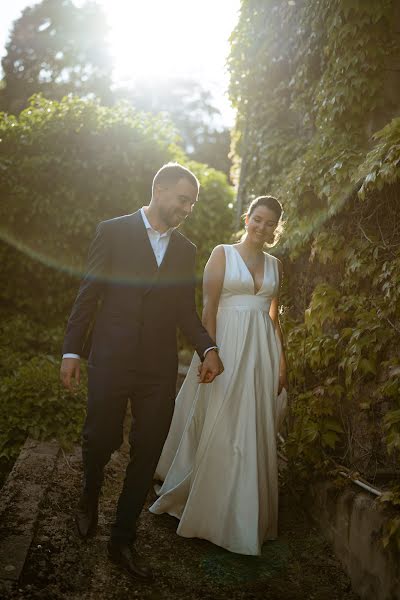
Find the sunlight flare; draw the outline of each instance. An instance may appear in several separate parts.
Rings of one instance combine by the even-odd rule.
[[[217,3],[212,0],[203,0],[202,4],[182,0],[135,2],[129,3],[123,0],[103,0],[102,4],[106,13],[110,28],[109,42],[114,60],[114,80],[117,85],[129,84],[136,81],[151,81],[166,80],[182,77],[190,77],[222,96],[228,87],[228,77],[225,65],[229,49],[228,39],[237,21],[239,6],[239,0],[222,0]]]

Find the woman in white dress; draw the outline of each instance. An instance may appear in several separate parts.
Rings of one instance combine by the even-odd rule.
[[[203,323],[211,337],[216,340],[225,370],[212,384],[198,384],[199,358],[195,355],[176,401],[172,424],[156,472],[156,478],[164,482],[158,492],[159,497],[149,510],[155,514],[168,513],[180,519],[177,531],[180,536],[203,538],[232,552],[249,555],[260,555],[263,541],[276,538],[278,514],[278,484],[276,436],[285,408],[287,383],[286,364],[278,315],[278,293],[282,272],[280,260],[262,251],[265,244],[273,245],[283,209],[277,199],[262,195],[250,204],[246,217],[246,232],[239,244],[221,245],[214,249],[205,268],[203,284]]]

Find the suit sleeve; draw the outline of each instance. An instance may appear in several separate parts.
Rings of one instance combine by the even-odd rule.
[[[216,345],[214,340],[209,336],[200,319],[197,313],[195,301],[195,270],[196,250],[194,246],[193,248],[186,273],[186,279],[182,287],[182,291],[178,321],[178,324],[184,335],[195,348],[201,360],[203,360],[204,351],[212,346]]]
[[[86,272],[81,282],[68,322],[62,350],[62,354],[71,353],[82,355],[82,351],[89,328],[94,318],[99,300],[102,296],[107,276],[107,269],[109,252],[105,230],[104,223],[100,223],[97,228],[95,236],[90,246],[88,255],[87,268]]]

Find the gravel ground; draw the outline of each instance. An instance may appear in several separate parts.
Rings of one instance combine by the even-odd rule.
[[[138,546],[156,572],[155,584],[149,585],[129,578],[107,559],[106,545],[127,458],[127,449],[125,445],[120,452],[115,453],[108,467],[100,507],[99,530],[95,539],[85,542],[78,538],[73,521],[73,512],[79,495],[81,476],[80,450],[76,447],[69,454],[60,454],[47,496],[42,506],[38,526],[19,585],[7,595],[7,600],[28,599],[59,600],[122,600],[135,598],[153,600],[169,599],[174,600],[246,600],[254,599],[289,600],[354,600],[358,597],[351,590],[349,580],[318,531],[310,524],[301,508],[288,493],[282,492],[280,502],[280,534],[278,540],[266,543],[261,557],[248,557],[230,553],[204,540],[181,538],[175,534],[177,520],[167,515],[156,516],[144,510],[141,517],[138,535]],[[149,495],[147,506],[154,500],[152,491]]]

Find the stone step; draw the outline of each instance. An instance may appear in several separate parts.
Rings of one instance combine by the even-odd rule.
[[[38,442],[28,437],[1,491],[0,498],[0,592],[19,580],[34,534],[41,503],[47,491],[56,462],[59,451],[59,446],[57,442]]]

